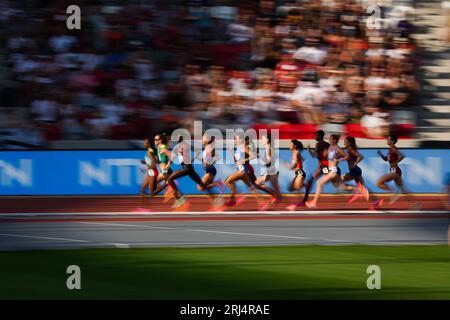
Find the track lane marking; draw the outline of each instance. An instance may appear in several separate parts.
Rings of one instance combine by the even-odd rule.
[[[85,224],[101,225],[108,226],[113,226],[128,227],[132,227],[148,229],[152,229],[169,230],[176,230],[180,228],[169,227],[165,227],[145,226],[138,225],[132,224],[126,224],[112,223],[94,222],[90,222],[82,221],[80,222],[76,222],[74,223]]]
[[[26,235],[8,234],[4,233],[0,233],[0,236],[14,237],[25,238],[30,238],[47,240],[51,240],[64,241],[73,242],[92,243],[93,241],[84,240],[74,239],[61,238],[51,237],[33,236]]]
[[[119,226],[134,227],[144,229],[151,229],[172,230],[181,231],[196,232],[211,233],[224,234],[235,235],[250,236],[261,237],[282,238],[286,239],[305,240],[315,240],[317,239],[306,237],[289,236],[281,235],[262,234],[239,232],[224,231],[216,230],[196,229],[174,228],[166,227],[144,226],[138,225],[122,224],[108,223],[86,222],[78,222],[84,224],[102,225],[113,226]]]

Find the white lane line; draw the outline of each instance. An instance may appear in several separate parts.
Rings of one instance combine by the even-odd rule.
[[[249,236],[266,237],[277,238],[294,239],[303,240],[313,240],[312,238],[302,237],[289,236],[279,235],[262,234],[248,233],[235,232],[221,231],[212,230],[196,229],[182,229],[186,231],[197,232],[212,233],[223,234],[238,235]]]
[[[14,237],[25,238],[30,238],[48,240],[56,240],[60,241],[77,242],[88,243],[93,241],[84,240],[72,239],[62,238],[50,237],[34,236],[20,235],[14,234],[10,234],[0,233],[0,236]]]
[[[110,223],[85,222],[79,222],[77,223],[88,224],[100,225],[113,226],[117,226],[134,227],[144,229],[150,229],[173,230],[182,231],[195,232],[212,233],[223,234],[238,235],[249,236],[268,237],[277,238],[294,239],[301,240],[313,240],[313,238],[291,236],[277,235],[261,234],[249,233],[233,232],[213,230],[197,229],[191,229],[163,227],[157,227],[145,225],[122,224]]]
[[[216,215],[279,215],[283,214],[296,215],[309,215],[332,214],[338,216],[344,214],[369,214],[373,215],[386,214],[450,214],[450,211],[440,210],[381,210],[377,211],[361,210],[318,210],[310,211],[304,210],[306,211],[218,211],[198,212],[192,211],[180,212],[158,211],[142,213],[130,212],[73,212],[51,213],[0,213],[0,218],[5,217],[11,218],[12,217],[41,217],[46,216],[50,217],[73,216],[116,216],[128,216],[132,217],[151,216],[161,215],[162,216],[197,215],[201,216]]]
[[[125,224],[117,223],[112,223],[92,222],[76,222],[74,223],[83,224],[96,225],[111,226],[128,227],[132,227],[148,229],[152,229],[171,230],[175,230],[180,228],[168,227],[158,227],[146,225]]]

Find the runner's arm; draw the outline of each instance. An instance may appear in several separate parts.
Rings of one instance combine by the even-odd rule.
[[[385,157],[379,149],[377,152],[377,154],[385,161],[387,161],[388,160],[386,156]]]
[[[357,158],[354,164],[355,166],[359,163],[364,159],[364,157],[360,152],[356,150],[352,150],[351,152],[353,152],[353,153],[356,157]]]

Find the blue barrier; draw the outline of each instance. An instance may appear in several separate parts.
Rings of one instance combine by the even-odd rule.
[[[0,195],[65,195],[138,194],[143,175],[140,162],[143,157],[144,151],[8,151],[0,152]],[[420,193],[431,193],[442,192],[445,177],[449,170],[445,167],[449,162],[450,149],[431,150],[403,149],[406,159],[402,161],[400,165],[407,188],[413,192]],[[376,149],[362,149],[361,153],[366,157],[360,165],[367,184],[372,191],[381,192],[374,184],[379,177],[388,171],[388,165],[376,155]],[[287,187],[294,174],[284,163],[290,162],[291,154],[289,150],[284,149],[279,152],[280,162],[280,183],[283,192],[287,192]],[[180,180],[182,192],[190,194],[202,193],[197,191],[195,184],[189,178],[185,177]],[[318,164],[305,150],[303,154],[305,160],[304,166],[307,176],[311,174]],[[218,177],[224,179],[235,170],[235,165],[216,165],[218,172]],[[205,173],[201,164],[195,164],[197,171],[201,176]],[[343,173],[347,172],[347,164],[342,162],[341,167]],[[324,192],[334,192],[333,186],[327,186]],[[244,187],[239,186],[243,192]],[[175,169],[180,166],[174,165]]]

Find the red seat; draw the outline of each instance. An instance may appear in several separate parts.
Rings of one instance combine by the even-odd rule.
[[[359,124],[347,124],[346,123],[345,128],[346,135],[355,137],[356,138],[367,138],[367,137],[363,131],[361,125]]]

